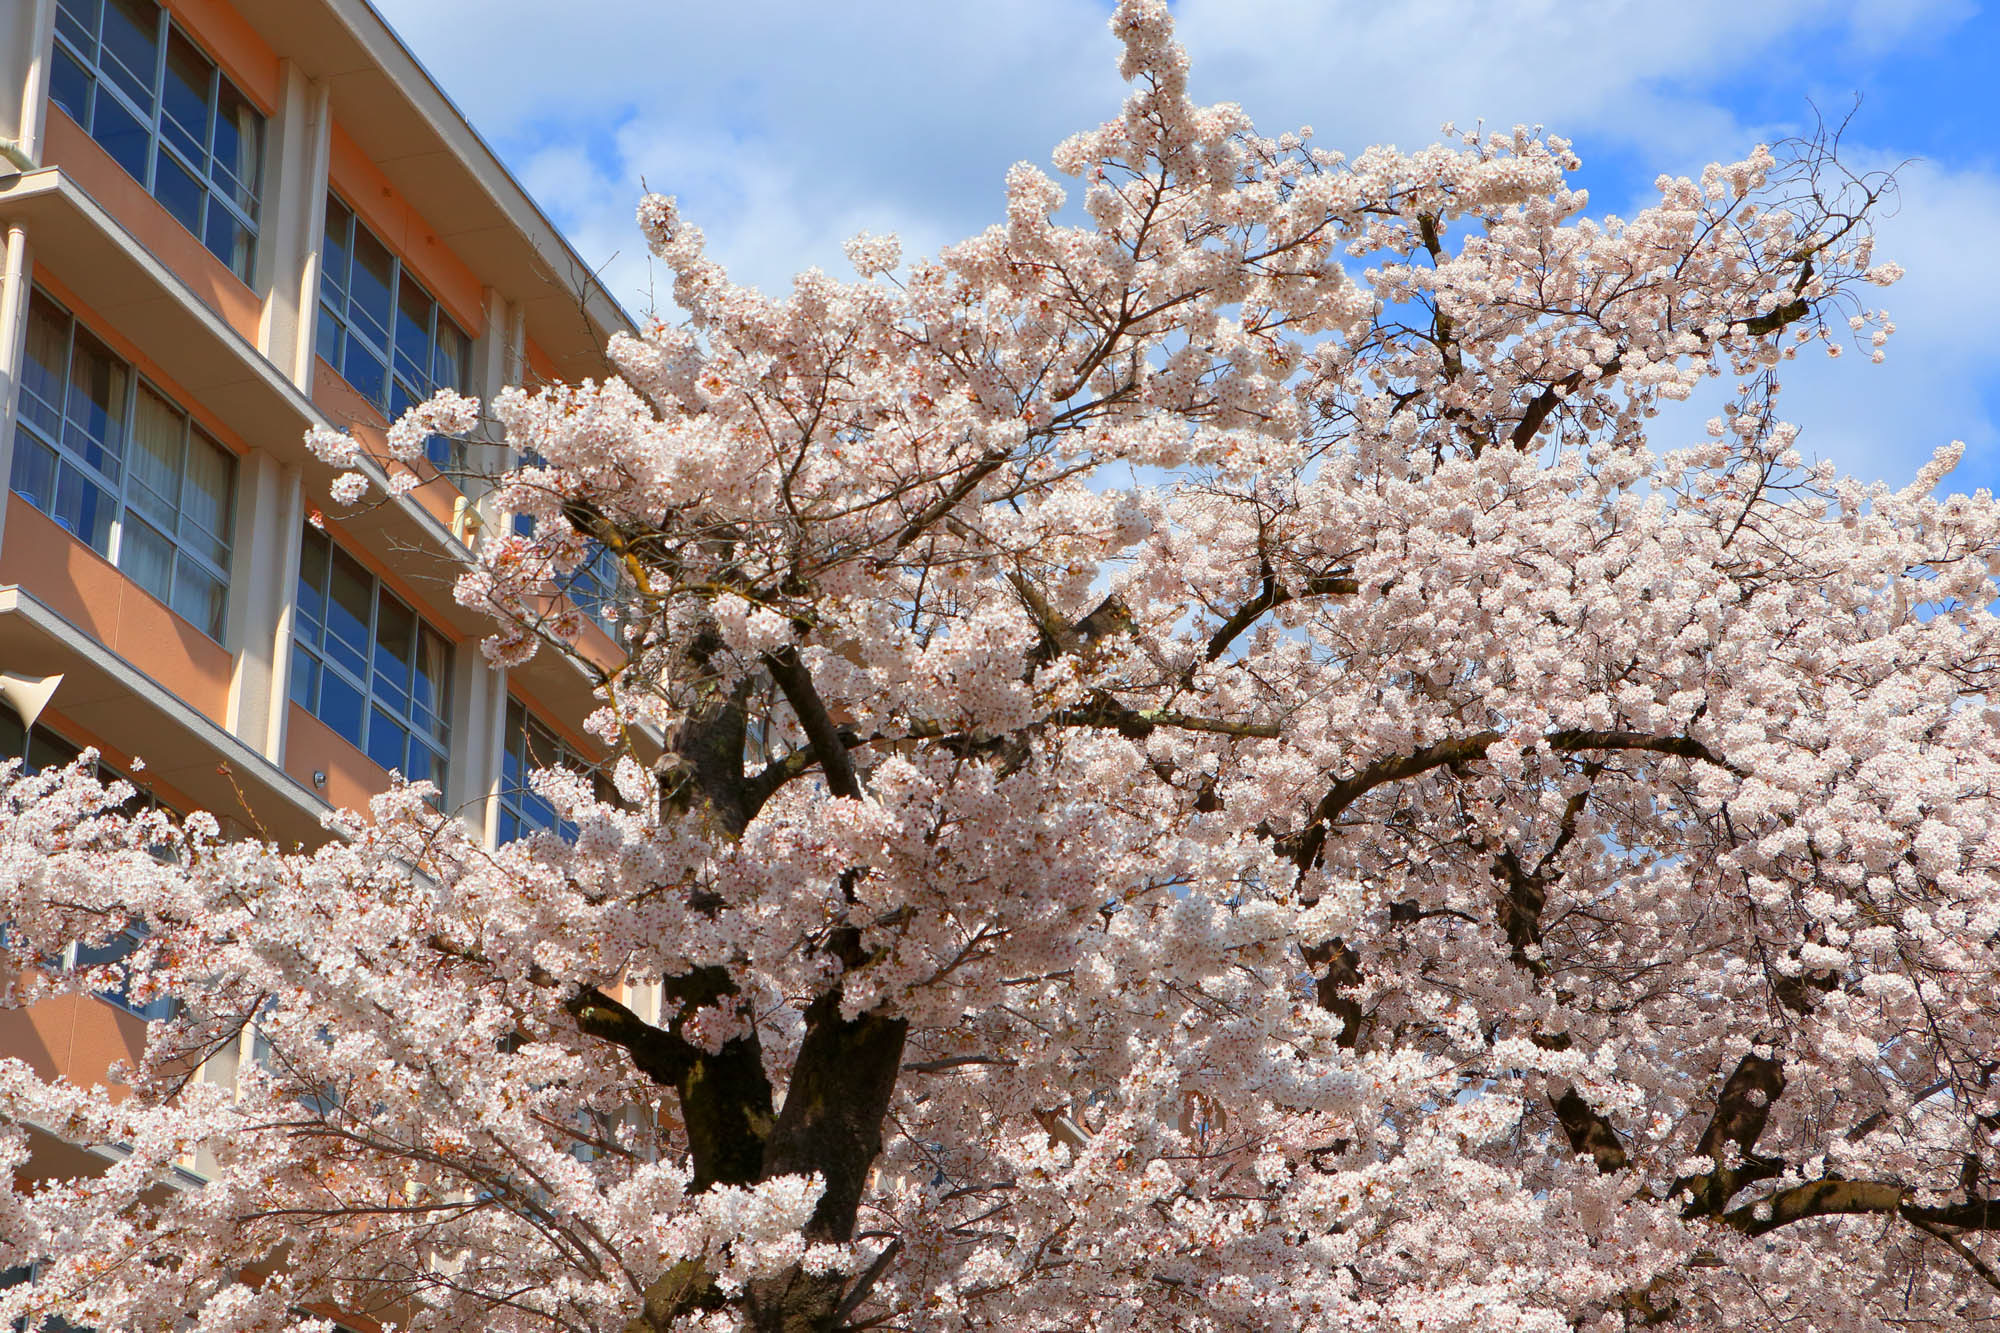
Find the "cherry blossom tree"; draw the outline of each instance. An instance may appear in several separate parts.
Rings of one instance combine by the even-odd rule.
[[[549,587],[598,545],[624,568],[623,645],[592,726],[615,752],[616,801],[561,770],[537,779],[574,828],[493,850],[401,785],[310,854],[220,838],[210,818],[129,817],[81,770],[15,778],[0,796],[0,876],[16,1005],[107,980],[34,962],[143,921],[136,986],[182,999],[118,1094],[41,1083],[20,1061],[0,1062],[0,1163],[23,1169],[30,1126],[120,1153],[103,1173],[0,1194],[0,1265],[38,1261],[39,1281],[0,1294],[0,1321],[52,1312],[106,1329],[311,1327],[314,1311],[442,1330],[1282,1330],[1965,1329],[1999,1326],[2000,714],[1991,700],[2000,509],[1989,494],[1939,496],[1955,446],[1895,490],[1809,463],[1776,401],[1787,361],[1885,341],[1868,221],[1889,183],[1847,174],[1819,141],[1670,180],[1634,218],[1589,218],[1566,141],[1526,129],[1343,158],[1300,133],[1261,138],[1236,106],[1195,106],[1162,0],[1121,0],[1113,20],[1132,92],[1119,117],[1056,150],[1075,197],[1026,164],[1008,174],[1004,223],[907,265],[892,238],[855,240],[856,283],[807,272],[783,299],[732,286],[667,198],[639,210],[685,320],[613,342],[617,379],[426,404],[391,435],[403,455],[488,413],[535,462],[500,479],[502,507],[534,516],[533,535],[489,537],[456,593],[495,615],[494,661],[562,650],[579,625]],[[254,1024],[267,1057],[228,1087],[194,1072]],[[1708,388],[1727,409],[1688,439],[1653,428],[1657,413]],[[206,1183],[164,1187],[192,1159]]]

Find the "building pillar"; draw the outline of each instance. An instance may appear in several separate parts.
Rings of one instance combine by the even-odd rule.
[[[451,777],[446,797],[447,808],[455,808],[484,844],[492,846],[496,825],[506,697],[505,672],[490,667],[475,640],[461,645],[454,656],[452,739],[450,759]]]
[[[42,138],[47,114],[55,0],[0,0],[0,176],[40,163]]]
[[[264,188],[255,286],[264,299],[259,331],[259,350],[307,394],[311,393],[320,262],[331,129],[329,89],[307,78],[289,58],[281,62],[279,101],[267,129],[263,167]]]
[[[235,658],[226,718],[230,732],[274,763],[282,763],[284,743],[298,565],[304,519],[302,473],[298,467],[284,465],[260,449],[239,460],[229,605],[224,642]]]
[[[17,224],[8,227],[0,255],[0,548],[4,548],[7,503],[11,493],[11,474],[20,381],[25,355],[25,336],[32,282],[32,264],[25,227]]]
[[[524,359],[524,311],[490,286],[484,291],[484,331],[473,347],[470,393],[479,398],[489,418],[492,398],[504,388],[520,383],[520,368]],[[515,460],[504,445],[498,424],[483,426],[479,442],[470,444],[467,450],[467,474],[461,487],[475,508],[482,531],[493,531],[500,515],[492,501],[493,479],[513,467]]]

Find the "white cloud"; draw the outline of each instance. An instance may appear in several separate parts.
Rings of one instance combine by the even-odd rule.
[[[1958,438],[1972,446],[1953,484],[1964,487],[2000,476],[2000,436],[1989,405],[2000,366],[1993,349],[2000,346],[2000,311],[1993,298],[2000,290],[2000,256],[1984,239],[2000,234],[2000,176],[1980,171],[1954,171],[1919,161],[1901,169],[1899,203],[1878,224],[1877,257],[1901,263],[1908,276],[1885,292],[1869,289],[1874,303],[1887,308],[1897,327],[1882,365],[1869,365],[1864,351],[1852,350],[1838,361],[1805,354],[1784,374],[1786,414],[1803,425],[1802,445],[1859,473],[1901,483],[1938,448]],[[1855,166],[1891,167],[1893,160],[1862,155]]]

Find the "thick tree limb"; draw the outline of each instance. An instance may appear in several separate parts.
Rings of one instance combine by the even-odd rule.
[[[1624,1169],[1628,1164],[1629,1158],[1620,1138],[1608,1119],[1594,1109],[1573,1086],[1559,1097],[1551,1099],[1556,1116],[1575,1152],[1592,1156],[1601,1174],[1610,1174]]]
[[[882,1128],[901,1063],[908,1022],[872,1010],[850,1019],[842,1016],[842,990],[838,985],[815,1000],[805,1013],[806,1031],[783,1106],[764,1151],[764,1178],[817,1172],[825,1189],[803,1233],[808,1242],[843,1243],[852,1240],[861,1195],[882,1145]],[[839,1274],[813,1274],[798,1266],[750,1285],[745,1298],[750,1327],[775,1333],[828,1333],[843,1303],[846,1281]]]
[[[1781,1061],[1752,1054],[1746,1054],[1722,1086],[1716,1109],[1697,1144],[1697,1153],[1711,1159],[1715,1166],[1703,1175],[1675,1181],[1674,1194],[1686,1189],[1689,1193],[1688,1215],[1720,1215],[1730,1198],[1748,1185],[1777,1175],[1785,1168],[1781,1159],[1758,1157],[1754,1148],[1767,1123],[1771,1106],[1787,1086]],[[1738,1161],[1732,1165],[1727,1151],[1735,1147]]]
[[[829,791],[838,797],[862,799],[862,789],[846,743],[832,719],[795,647],[788,645],[778,651],[764,654],[765,664],[799,720],[827,781]]]
[[[1205,656],[1210,662],[1218,659],[1238,636],[1267,612],[1300,597],[1355,594],[1359,591],[1359,582],[1344,574],[1335,573],[1315,576],[1309,579],[1298,594],[1291,593],[1273,577],[1267,576],[1259,593],[1230,616],[1209,640]]]
[[[2000,1200],[1974,1199],[1957,1205],[1921,1206],[1909,1203],[1910,1187],[1891,1182],[1826,1178],[1782,1190],[1767,1198],[1731,1210],[1721,1219],[1733,1228],[1753,1237],[1814,1217],[1866,1214],[1896,1214],[1912,1222],[1960,1230],[2000,1231]]]
[[[1302,871],[1314,863],[1324,842],[1326,828],[1355,801],[1375,788],[1416,776],[1442,766],[1479,759],[1502,738],[1498,731],[1487,730],[1465,737],[1441,741],[1405,754],[1373,760],[1353,776],[1335,783],[1310,814],[1307,826],[1280,844]],[[1540,743],[1559,751],[1620,750],[1650,752],[1702,761],[1741,775],[1743,771],[1714,754],[1702,742],[1687,736],[1657,736],[1627,731],[1566,729],[1542,735]]]

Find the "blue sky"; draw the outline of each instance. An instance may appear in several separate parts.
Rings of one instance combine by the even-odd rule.
[[[1321,145],[1356,152],[1372,143],[1425,144],[1443,121],[1541,124],[1576,141],[1596,212],[1632,212],[1661,172],[1684,174],[1810,127],[1814,103],[1832,118],[1862,99],[1847,145],[1858,167],[1902,166],[1899,209],[1881,223],[1878,255],[1902,263],[1910,276],[1881,298],[1898,325],[1886,365],[1802,359],[1786,372],[1786,414],[1804,426],[1803,446],[1865,476],[1901,481],[1936,447],[1956,438],[1970,446],[1953,488],[2000,485],[2000,13],[1967,0],[1177,0],[1197,97],[1243,103],[1266,134],[1310,123]],[[934,250],[999,218],[1004,170],[1019,159],[1045,164],[1056,141],[1114,115],[1122,97],[1103,0],[572,0],[481,0],[474,23],[466,0],[373,0],[629,309],[649,309],[653,275],[631,219],[642,185],[675,195],[737,278],[776,289],[809,265],[848,275],[839,243],[858,230],[899,232],[907,253]],[[1661,434],[1698,430],[1703,412],[1661,421]]]

